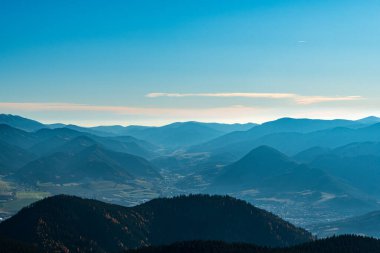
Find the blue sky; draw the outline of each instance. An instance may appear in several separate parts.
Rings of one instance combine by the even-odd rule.
[[[380,115],[380,27],[380,0],[338,0],[295,0],[227,1],[219,0],[143,1],[99,1],[93,0],[15,1],[0,1],[0,112],[18,114],[45,122],[61,122],[85,125],[110,124],[135,124],[158,125],[176,121],[192,120],[230,122],[261,122],[283,116],[321,118],[358,118],[370,115]]]

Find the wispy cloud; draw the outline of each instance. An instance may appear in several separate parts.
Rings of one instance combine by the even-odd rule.
[[[351,96],[335,97],[315,96],[299,96],[296,98],[296,102],[299,104],[304,104],[304,105],[321,103],[330,102],[350,101],[362,100],[364,98],[360,96]]]
[[[273,99],[288,99],[292,100],[296,103],[302,105],[308,105],[313,104],[330,102],[351,101],[361,100],[365,98],[358,96],[307,96],[291,93],[149,93],[145,96],[150,98],[167,97],[175,97],[179,98],[184,97],[208,97],[231,98],[250,98]]]
[[[215,107],[193,108],[167,107],[163,108],[155,107],[141,107],[98,105],[67,103],[12,103],[0,102],[0,113],[6,113],[19,114],[27,117],[36,119],[46,123],[54,123],[58,122],[91,126],[98,125],[112,125],[116,124],[125,125],[135,124],[150,125],[161,125],[170,123],[176,121],[187,121],[192,120],[208,122],[212,121],[217,122],[234,123],[239,122],[254,122],[259,123],[282,117],[290,117],[301,118],[308,117],[328,119],[337,118],[362,118],[369,115],[379,115],[379,107],[378,103],[373,104],[369,107],[344,106],[325,106],[318,107],[275,105],[277,106],[264,106],[256,107],[239,105]],[[298,103],[308,104],[321,101],[321,97],[308,97],[307,100],[298,101]]]
[[[6,111],[43,112],[53,111],[54,112],[102,112],[125,115],[153,116],[188,117],[192,117],[195,115],[205,117],[223,114],[227,116],[232,116],[243,113],[251,114],[261,110],[257,108],[238,105],[236,105],[225,107],[199,108],[169,108],[147,107],[112,106],[102,105],[74,104],[76,103],[2,103],[0,105],[0,110],[6,112]]]
[[[265,98],[276,99],[291,98],[296,96],[296,94],[288,93],[150,93],[145,96],[150,98],[165,97],[219,97],[226,98],[230,97],[251,98]]]

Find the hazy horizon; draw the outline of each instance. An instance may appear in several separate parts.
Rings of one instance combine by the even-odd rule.
[[[345,118],[312,118],[302,117],[298,118],[292,117],[281,117],[259,122],[250,121],[246,122],[232,122],[210,121],[198,121],[194,120],[180,121],[170,121],[155,125],[132,124],[89,124],[91,125],[79,124],[82,122],[64,121],[56,121],[58,122],[52,121],[52,122],[41,120],[34,118],[27,117],[24,115],[13,114],[7,113],[1,113],[7,115],[17,116],[28,119],[37,121],[41,123],[49,125],[50,124],[54,124],[75,125],[85,127],[109,126],[121,126],[125,127],[132,126],[140,126],[155,127],[159,127],[171,124],[178,123],[194,122],[201,123],[206,123],[213,124],[211,123],[224,124],[257,124],[259,125],[268,122],[274,121],[285,118],[299,119],[322,120],[350,120],[355,121],[372,117],[379,118],[375,115],[368,115],[362,118],[351,118],[353,119]]]

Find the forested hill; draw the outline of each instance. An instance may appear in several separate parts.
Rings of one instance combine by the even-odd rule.
[[[231,244],[220,241],[191,241],[174,243],[174,244],[166,246],[148,247],[128,251],[125,253],[380,253],[380,240],[365,237],[346,235],[344,236],[334,237],[315,241],[297,246],[286,248],[266,248],[250,244],[236,243]]]
[[[189,240],[221,240],[229,242],[243,242],[269,246],[284,246],[293,245],[313,240],[310,233],[291,224],[266,211],[257,208],[243,201],[225,196],[196,195],[156,199],[135,207],[130,208],[72,196],[58,195],[37,202],[28,207],[23,209],[16,215],[0,224],[0,235],[26,243],[31,243],[48,252],[75,252],[79,248],[81,252],[112,252],[151,245],[160,245]]]

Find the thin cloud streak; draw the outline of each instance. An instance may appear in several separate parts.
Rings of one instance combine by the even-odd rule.
[[[105,106],[69,103],[0,103],[0,110],[5,111],[14,110],[18,111],[31,112],[37,111],[42,112],[54,111],[59,112],[71,112],[75,111],[82,112],[104,112],[125,115],[159,116],[182,117],[194,117],[194,115],[204,117],[223,114],[227,117],[234,117],[234,115],[258,113],[262,109],[238,105],[226,107],[200,108],[151,108],[139,107],[117,106]]]
[[[147,108],[139,107],[96,105],[69,103],[12,103],[0,102],[0,112],[16,114],[39,120],[46,123],[54,123],[59,122],[69,124],[75,122],[80,125],[94,126],[97,125],[113,125],[117,124],[122,125],[163,125],[178,121],[194,121],[209,122],[240,123],[251,122],[260,123],[283,117],[303,118],[308,117],[325,119],[342,118],[342,114],[347,116],[344,118],[355,119],[362,118],[372,115],[380,115],[378,104],[374,104],[370,107],[361,108],[344,106],[340,107],[311,107],[305,106],[289,107],[285,106],[253,107],[238,105],[221,107],[201,108]]]
[[[251,98],[263,98],[278,99],[291,98],[297,96],[296,94],[288,93],[150,93],[145,96],[150,98],[165,97],[220,97],[225,98],[230,97]]]
[[[293,100],[296,104],[305,105],[316,104],[321,103],[332,102],[351,101],[355,101],[365,99],[360,96],[338,96],[334,97],[322,96],[305,96],[297,94],[291,93],[149,93],[145,96],[149,98],[168,97],[174,97],[178,98],[185,97],[206,97],[229,98],[250,98],[273,99],[288,99]]]
[[[321,103],[330,102],[351,101],[363,100],[364,98],[360,96],[354,96],[336,97],[332,97],[314,96],[300,96],[296,98],[296,103],[304,105]]]

